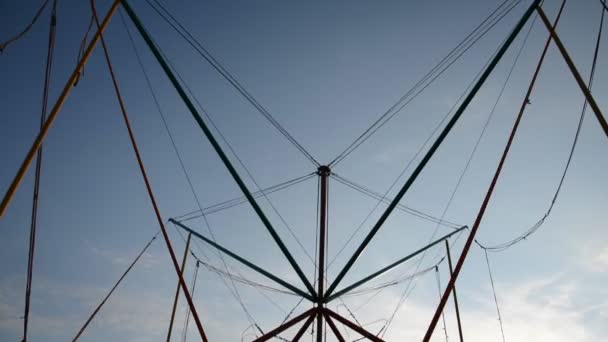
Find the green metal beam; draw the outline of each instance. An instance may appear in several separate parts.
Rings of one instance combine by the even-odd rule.
[[[515,27],[483,73],[469,93],[450,120],[406,182],[374,226],[348,261],[326,292],[326,297],[332,293],[379,230],[405,194],[420,174],[426,165],[445,139],[489,76],[532,14],[540,0],[535,0],[516,25]]]
[[[314,298],[309,294],[301,290],[267,271],[247,260],[234,253],[222,246],[202,235],[181,223],[171,218],[169,221],[170,222],[185,230],[215,248],[257,272],[261,274],[295,293],[311,301],[314,301]]]
[[[317,297],[315,290],[299,266],[262,210],[228,158],[204,121],[196,108],[186,93],[162,55],[145,29],[142,23],[126,0],[120,1],[142,37],[169,79],[183,101],[222,161],[251,205],[258,216],[293,268],[312,296]]]
[[[411,254],[400,259],[360,280],[328,297],[325,302],[327,303],[334,299],[346,294],[352,290],[375,278],[399,265],[410,259],[434,246],[466,228],[469,228],[466,226],[464,226],[438,239],[426,246],[418,250]]]

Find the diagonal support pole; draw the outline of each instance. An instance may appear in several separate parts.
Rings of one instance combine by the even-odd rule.
[[[569,68],[577,83],[589,104],[593,110],[598,121],[606,136],[608,137],[608,124],[601,111],[601,110],[577,69],[574,63],[570,57],[561,40],[544,12],[540,6],[536,6],[536,10],[538,11],[540,17],[547,28],[552,38]]]
[[[119,0],[115,0],[102,22],[98,30],[92,38],[83,56],[66,83],[57,101],[51,110],[47,119],[44,123],[14,178],[0,203],[0,219],[5,212],[33,159],[47,135],[49,130],[72,89],[81,71],[86,63],[99,40],[102,32],[106,29],[119,4]]]
[[[185,230],[196,237],[202,240],[211,246],[257,272],[261,274],[298,295],[303,297],[311,301],[315,300],[311,295],[301,290],[258,266],[211,240],[181,223],[171,218],[169,221],[170,222]]]
[[[328,289],[326,295],[332,293],[363,251],[371,241],[405,194],[417,178],[431,158],[440,146],[464,112],[479,90],[485,82],[516,37],[530,17],[541,0],[535,0],[522,17],[483,73],[448,123],[406,182],[374,226],[365,238],[333,282]]]
[[[342,335],[341,333],[331,318],[327,313],[328,312],[324,311],[323,314],[326,320],[332,331],[338,340],[340,342],[345,342],[345,340]]]
[[[307,318],[314,317],[316,313],[316,308],[311,308],[303,313],[282,324],[282,325],[268,332],[262,336],[257,338],[252,342],[261,342],[269,340],[284,331],[288,329],[299,322]]]
[[[374,342],[384,342],[382,339],[371,333],[354,323],[340,315],[329,309],[325,307],[324,313],[335,319],[366,338]]]
[[[315,314],[311,314],[304,324],[302,326],[294,336],[292,340],[292,342],[298,342],[301,338],[305,332],[312,323],[315,318],[316,315]]]
[[[468,228],[466,225],[438,239],[424,247],[400,259],[381,269],[358,281],[350,285],[332,295],[327,298],[327,302],[328,302],[345,294],[369,281],[394,268],[406,261],[412,258],[434,246],[445,240],[445,242],[449,238],[455,234],[460,232],[466,228]]]
[[[204,121],[166,61],[145,29],[142,23],[126,0],[121,0],[122,4],[133,23],[174,87],[182,100],[188,108],[192,116],[199,126],[239,187],[270,234],[309,292],[313,297],[317,297],[316,292],[298,264],[289,251],[245,184]]]

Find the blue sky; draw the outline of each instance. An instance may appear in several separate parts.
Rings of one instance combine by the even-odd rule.
[[[499,0],[351,2],[205,1],[170,1],[167,6],[317,160],[328,163],[376,119],[499,4]],[[63,341],[72,337],[96,304],[158,228],[125,129],[100,49],[94,52],[78,85],[73,90],[45,142],[30,329],[32,340]],[[510,341],[597,341],[606,335],[608,249],[604,213],[608,200],[605,177],[607,140],[589,110],[573,161],[552,214],[538,233],[507,251],[490,255],[506,337]],[[556,49],[552,46],[493,198],[479,231],[479,240],[492,245],[518,236],[543,215],[560,179],[584,99]],[[133,2],[133,7],[262,188],[313,172],[315,168],[278,134],[237,92],[161,21],[145,2]],[[523,1],[430,87],[332,171],[383,194],[503,40],[530,2]],[[105,35],[138,143],[164,220],[195,210],[196,206],[118,14]],[[158,238],[90,326],[84,341],[144,341],[164,339],[176,280],[164,242]],[[0,55],[2,110],[0,130],[0,193],[5,192],[38,129],[48,22],[48,11],[30,33]],[[401,203],[434,215],[441,216],[524,38],[522,33]],[[445,216],[449,221],[472,225],[548,33],[537,20],[479,147]],[[239,190],[138,36],[135,42],[202,206],[240,196]],[[33,172],[29,172],[0,223],[2,235],[0,254],[0,340],[20,340]],[[295,275],[250,207],[243,205],[208,216],[218,242],[299,285]],[[497,341],[501,338],[483,252],[473,247],[458,282],[465,337],[469,341]],[[436,228],[433,223],[396,211],[344,280],[343,286],[426,244]],[[201,268],[194,298],[211,340],[239,340],[251,323],[216,274]],[[59,1],[56,51],[50,100],[53,104],[74,66],[90,13],[87,1]],[[600,2],[590,0],[567,3],[558,31],[584,78],[588,78],[600,16]],[[438,300],[435,276],[432,272],[417,278],[413,292],[399,309],[385,336],[388,341],[421,339]],[[310,254],[314,253],[317,181],[311,179],[268,197]],[[377,203],[333,180],[330,184],[329,255],[332,259],[354,229]],[[256,289],[237,284],[247,309],[265,331],[274,327],[296,303],[298,298],[269,292],[273,305]],[[371,295],[344,298],[361,323],[376,331],[391,313],[408,283],[386,289],[367,303]],[[22,28],[39,5],[38,1],[0,2],[0,39],[5,39]],[[261,205],[305,272],[312,278],[314,267],[264,198],[259,199]],[[593,90],[601,109],[608,107],[607,43],[604,35]],[[372,283],[379,284],[414,272],[418,258]],[[329,271],[330,280],[357,245],[351,242]],[[445,311],[450,339],[457,338],[452,303]],[[185,246],[174,227],[166,226],[179,256]],[[231,269],[265,284],[270,283],[231,261]],[[423,268],[434,263],[444,250],[432,249],[421,264]],[[382,211],[377,209],[354,240],[360,241]],[[175,338],[181,334],[186,309],[182,296]],[[560,1],[546,0],[545,9],[553,19]],[[256,191],[255,184],[240,165],[236,165],[248,186]],[[98,13],[105,13],[111,2],[98,0]],[[207,235],[201,219],[188,222]],[[460,254],[464,235],[453,246],[454,255]],[[214,266],[222,263],[201,244]],[[194,269],[192,259],[185,277],[190,284]],[[432,340],[445,340],[440,324]],[[442,263],[441,280],[444,286],[449,274]],[[189,338],[198,339],[191,323]],[[437,234],[449,233],[449,228],[439,227]],[[332,307],[347,316],[344,306]]]

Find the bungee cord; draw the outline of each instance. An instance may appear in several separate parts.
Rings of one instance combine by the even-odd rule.
[[[476,239],[475,242],[479,247],[486,251],[495,252],[500,252],[504,251],[526,239],[532,235],[542,227],[546,220],[550,215],[555,204],[558,198],[574,155],[575,151],[582,127],[586,111],[589,102],[585,99],[580,113],[576,131],[570,148],[569,153],[558,184],[555,191],[548,208],[539,220],[536,222],[522,234],[508,241],[490,246],[483,244]],[[595,46],[589,79],[587,85],[590,91],[593,85],[602,34],[602,30],[606,11],[602,11],[601,16],[600,23]],[[555,27],[559,20],[561,14],[561,10],[557,17]]]
[[[38,10],[37,10],[29,24],[20,32],[14,36],[1,43],[0,44],[0,56],[8,46],[22,38],[29,32],[38,20],[42,14],[49,2],[49,0],[44,0]],[[52,6],[55,7],[55,4]],[[54,8],[53,11],[54,13]]]

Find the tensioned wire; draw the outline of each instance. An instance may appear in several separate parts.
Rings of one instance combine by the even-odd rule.
[[[204,47],[200,40],[196,39],[185,26],[181,24],[179,20],[158,0],[153,0],[156,6],[148,0],[146,0],[149,6],[168,24],[175,30],[178,35],[182,38],[204,59],[219,73],[265,118],[295,147],[316,167],[320,166],[320,163],[291,135],[268,111],[265,107],[261,105],[241,83],[210,53],[208,49]]]
[[[239,196],[226,201],[221,202],[205,207],[202,212],[200,210],[196,210],[174,217],[175,220],[179,222],[184,222],[201,217],[203,213],[207,215],[213,214],[248,202],[245,196]],[[262,193],[271,194],[303,182],[315,176],[315,172],[308,173],[309,174],[291,179],[287,181],[268,187],[252,193],[253,197],[257,198],[262,196]]]
[[[335,166],[350,154],[396,115],[408,104],[428,87],[490,30],[521,2],[521,0],[515,1],[505,8],[501,8],[511,0],[507,0],[502,3],[454,48],[394,104],[341,153],[328,164],[331,166]],[[492,23],[487,21],[496,15],[496,17]]]

